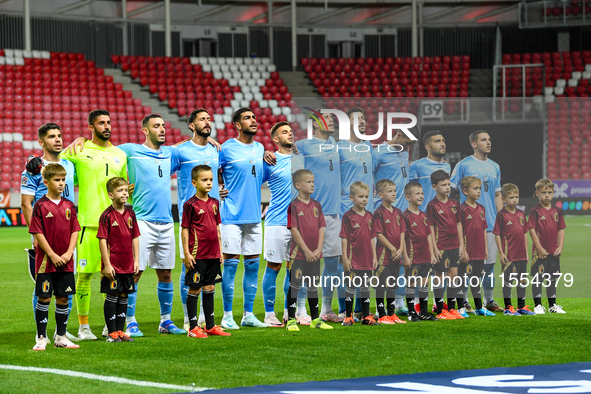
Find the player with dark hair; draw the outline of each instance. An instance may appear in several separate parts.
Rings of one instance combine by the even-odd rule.
[[[405,236],[406,247],[403,253],[403,261],[407,281],[405,290],[408,310],[408,321],[415,322],[422,320],[437,320],[437,318],[427,311],[429,286],[429,274],[432,267],[437,261],[433,253],[433,242],[427,216],[418,207],[425,201],[422,187],[419,182],[411,181],[405,187],[405,196],[410,205],[402,215],[406,229]],[[418,285],[419,291],[420,313],[415,312],[415,289]]]
[[[92,140],[84,141],[82,148],[74,147],[74,153],[62,152],[62,157],[72,162],[75,166],[79,189],[78,200],[78,211],[79,219],[82,230],[79,235],[77,249],[78,261],[77,270],[78,274],[76,299],[79,322],[79,338],[85,340],[96,340],[96,336],[92,332],[88,323],[88,318],[90,306],[90,286],[92,275],[101,270],[101,258],[97,234],[100,215],[111,203],[106,190],[106,184],[109,179],[115,176],[127,178],[127,158],[124,152],[110,143],[111,131],[111,119],[108,111],[99,109],[90,112],[88,116],[88,129],[92,134]]]
[[[136,291],[134,287],[134,276],[139,270],[139,240],[140,232],[134,211],[130,207],[125,207],[128,197],[128,181],[120,177],[113,177],[107,183],[106,188],[112,203],[101,215],[97,236],[99,243],[102,261],[101,292],[105,294],[104,311],[105,320],[108,331],[107,342],[134,342],[133,338],[123,332],[125,328],[126,312],[128,304],[128,296]]]
[[[431,174],[438,170],[442,170],[449,174],[451,173],[451,167],[444,159],[446,152],[446,147],[445,140],[442,134],[439,130],[430,130],[424,134],[422,140],[428,155],[425,157],[413,162],[410,166],[409,180],[419,182],[423,188],[425,201],[429,202],[435,197],[436,193],[431,185]]]
[[[497,258],[497,248],[494,235],[492,232],[497,214],[503,207],[501,196],[501,176],[499,164],[488,158],[491,151],[491,138],[486,130],[477,130],[470,134],[469,140],[474,151],[473,155],[467,157],[457,163],[451,175],[451,187],[457,189],[460,185],[461,179],[467,176],[473,176],[479,178],[482,183],[482,191],[479,203],[485,207],[488,226],[487,231],[488,257],[484,262],[485,278],[483,282],[484,296],[484,303],[487,309],[493,312],[502,312],[503,308],[494,301],[493,292],[495,281],[494,269]],[[466,196],[460,192],[460,199],[462,203],[466,200]]]
[[[42,168],[49,163],[58,163],[66,169],[66,177],[65,184],[62,196],[75,203],[74,199],[75,167],[71,162],[60,157],[63,145],[63,141],[60,126],[54,123],[46,123],[39,127],[37,134],[39,144],[43,149],[43,156],[37,157],[31,155],[27,160],[26,169],[22,172],[20,193],[21,197],[21,205],[23,216],[27,225],[30,227],[34,204],[47,193],[47,188],[44,183],[41,173]],[[35,259],[35,250],[37,243],[33,235],[31,239],[34,247],[28,251],[30,275],[34,279]],[[36,311],[37,297],[33,291],[33,311]],[[68,307],[71,311],[73,295],[68,295]],[[66,332],[68,339],[75,342],[78,338]],[[45,338],[49,342],[49,338]]]
[[[219,225],[221,223],[218,200],[209,196],[208,192],[212,189],[214,175],[211,168],[207,165],[199,165],[192,168],[192,182],[196,190],[195,195],[185,202],[183,219],[181,225],[182,230],[181,234],[184,253],[184,263],[186,267],[185,284],[189,289],[187,300],[187,307],[190,324],[188,337],[199,338],[205,338],[209,335],[230,336],[231,334],[224,332],[220,327],[215,325],[214,314],[214,306],[215,284],[222,282],[222,272],[220,267],[223,263],[221,252],[221,235]],[[206,322],[205,331],[198,325],[197,314],[198,297],[203,289],[203,306]]]
[[[463,319],[463,317],[455,308],[458,289],[462,290],[462,287],[455,287],[453,279],[457,276],[460,257],[463,253],[464,246],[459,221],[459,205],[458,201],[449,197],[450,189],[450,174],[442,170],[437,170],[431,174],[432,189],[436,190],[436,195],[427,205],[426,213],[431,231],[435,257],[437,261],[433,268],[435,275],[439,278],[439,282],[434,285],[433,289],[437,311],[437,318],[447,320]],[[444,302],[443,297],[447,285],[447,303],[449,310],[444,309]],[[464,306],[459,305],[458,309]]]
[[[262,251],[261,198],[261,188],[263,181],[263,166],[264,150],[263,145],[253,140],[258,128],[255,114],[248,108],[240,108],[232,115],[233,122],[239,134],[237,138],[230,139],[223,144],[219,156],[224,182],[230,194],[221,204],[221,215],[222,251],[224,255],[224,267],[222,287],[224,303],[224,315],[221,326],[226,329],[239,329],[240,327],[235,323],[232,312],[235,277],[240,255],[244,255],[244,276],[243,281],[244,303],[244,312],[241,325],[247,327],[269,327],[264,323],[260,322],[253,313],[253,307],[258,285],[259,255]]]
[[[46,349],[48,312],[52,294],[56,299],[55,317],[56,321],[56,335],[54,339],[54,347],[79,348],[66,337],[67,322],[70,310],[68,306],[68,296],[77,292],[75,287],[73,254],[80,228],[77,218],[74,204],[69,200],[62,197],[67,173],[64,167],[57,163],[48,163],[42,170],[43,182],[48,192],[36,202],[28,231],[37,239],[35,266],[36,294],[39,298],[36,305],[35,316],[38,336],[33,350],[42,351]]]

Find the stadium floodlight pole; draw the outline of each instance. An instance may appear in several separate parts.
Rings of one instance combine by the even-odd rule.
[[[123,55],[127,56],[129,53],[128,48],[128,34],[127,13],[127,0],[121,0],[122,19],[124,20],[123,24],[122,35],[122,49]]]
[[[418,57],[418,39],[417,16],[417,0],[412,0],[411,19],[412,19],[411,26],[411,33],[412,39],[411,37],[412,47],[412,57]]]
[[[291,0],[291,14],[292,36],[292,71],[296,71],[297,63],[297,29],[296,6],[296,0]]]
[[[165,0],[164,5],[165,3],[165,57],[172,57],[172,49],[171,26],[171,19],[170,0]]]
[[[25,49],[26,51],[30,51],[32,50],[31,41],[31,25],[30,4],[30,0],[24,0],[24,35]]]

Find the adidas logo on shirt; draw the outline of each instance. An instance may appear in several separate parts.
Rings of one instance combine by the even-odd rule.
[[[71,287],[69,286],[68,286],[65,291],[68,292],[72,291]]]
[[[542,220],[546,220],[545,216],[543,216],[539,219]]]
[[[113,222],[112,226],[119,226],[117,222],[115,222],[117,221]]]
[[[443,210],[439,210],[438,212],[439,214],[443,214],[444,213]]]
[[[130,286],[129,290],[133,290],[133,286],[134,285]],[[133,307],[133,306],[132,305],[132,307]]]
[[[411,226],[412,227],[417,226],[417,223],[415,222],[413,222]]]
[[[215,278],[215,280],[220,279],[222,279],[221,275],[217,274]]]
[[[54,216],[52,214],[50,211],[46,216],[46,218],[50,218]]]
[[[468,219],[472,219],[472,216],[470,215],[466,218]]]
[[[353,228],[359,228],[360,226],[357,222]]]
[[[507,221],[507,225],[512,225],[512,223],[510,220],[508,223]]]
[[[390,223],[389,219],[386,219],[385,223],[388,224]]]
[[[201,210],[197,213],[199,214],[203,214],[204,212],[204,210],[203,209],[199,209]]]
[[[301,210],[298,214],[298,216],[304,216],[304,214]]]

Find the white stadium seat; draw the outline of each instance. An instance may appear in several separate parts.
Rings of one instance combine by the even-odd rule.
[[[235,62],[234,58],[227,58],[226,61],[227,64],[230,65],[234,65],[235,63]]]
[[[13,134],[11,133],[3,133],[3,141],[6,142],[12,142],[13,140]]]
[[[33,50],[32,53],[32,57],[35,58],[42,58],[42,52],[37,50]]]
[[[575,79],[571,78],[570,80],[569,78],[568,85],[570,87],[577,87],[578,85],[578,79]]]
[[[30,51],[24,50],[22,56],[22,57],[27,58],[31,58],[33,57],[32,52],[33,51]]]
[[[6,57],[5,60],[6,61],[6,65],[15,65],[15,58],[13,57]]]
[[[262,58],[253,58],[252,61],[253,59],[253,64],[256,65],[262,64]]]
[[[581,79],[582,73],[577,71],[576,71],[572,73],[572,79]]]
[[[204,65],[204,64],[208,64],[208,58],[204,57],[200,57],[198,58],[199,60],[199,64]]]
[[[232,121],[232,119],[233,109],[229,107],[224,107],[224,111],[226,112],[226,109],[229,109],[229,113],[228,114],[224,113],[224,115],[222,115],[223,122],[226,123],[231,123]]]
[[[551,95],[553,94],[554,88],[550,87],[545,87],[544,91],[546,96]]]
[[[220,59],[219,57],[217,61],[218,63],[218,64],[222,65],[226,64],[226,58],[222,57],[220,57]]]
[[[590,71],[586,71],[582,73],[582,79],[591,79],[591,73]]]
[[[217,64],[212,64],[211,67],[212,72],[217,72],[221,70],[221,66]]]
[[[223,78],[227,80],[232,79],[233,75],[232,73],[228,72],[222,72]]]
[[[19,142],[18,141],[22,142],[23,140],[23,135],[20,133],[13,133],[13,141]]]
[[[212,69],[211,68],[212,66],[208,64],[203,64],[202,67],[202,71],[205,72],[211,72]]]
[[[231,116],[233,112],[232,108],[228,107],[224,107],[224,115],[229,115]]]
[[[262,93],[258,92],[256,93],[254,93],[254,100],[259,102],[259,104],[262,99],[263,101],[263,97],[264,97]]]
[[[216,128],[217,129],[221,130],[225,128],[225,125],[223,121],[217,121],[215,122]]]
[[[250,80],[246,80],[248,81],[248,85],[251,86],[257,86],[256,81],[257,83],[257,81],[253,79],[248,79]]]
[[[585,71],[591,72],[591,64],[587,64],[585,67]]]
[[[250,102],[247,100],[241,100],[240,103],[240,107],[248,107],[250,106]]]
[[[548,103],[553,103],[555,100],[555,96],[551,95],[547,96],[545,96],[545,102]]]
[[[566,80],[564,79],[557,79],[556,82],[556,86],[559,87],[565,87],[566,85]]]
[[[225,65],[221,65],[220,67],[220,71],[224,72],[228,72],[229,70],[229,66],[224,64]]]
[[[243,72],[242,74],[242,78],[247,80],[252,79],[252,74],[249,72]]]
[[[244,79],[241,78],[237,80],[238,82],[237,86],[243,86],[248,84],[248,81]]]
[[[247,85],[245,86],[241,86],[241,91],[243,94],[250,93],[251,91],[251,87]]]
[[[191,65],[195,65],[199,64],[199,58],[197,57],[190,57],[190,63]]]
[[[244,95],[244,99],[249,102],[254,99],[254,97],[253,93],[248,92],[247,94],[245,91]]]
[[[232,86],[236,86],[238,85],[238,81],[235,79],[229,79],[228,82],[229,85]]]
[[[278,101],[276,100],[269,100],[268,103],[269,103],[269,107],[272,108],[278,108]]]
[[[223,73],[219,71],[214,71],[213,74],[214,78],[219,80],[223,78]]]
[[[14,50],[12,49],[5,49],[4,52],[5,52],[5,56],[6,58],[10,58],[14,57]]]
[[[253,59],[251,58],[244,58],[244,64],[247,65],[252,65],[253,63]]]
[[[259,105],[261,108],[265,108],[269,107],[268,101],[266,100],[259,100],[258,99]]]
[[[282,114],[288,116],[292,115],[291,114],[291,107],[282,107],[281,110],[282,110]]]
[[[564,87],[563,87],[558,86],[554,88],[554,91],[555,95],[560,95],[564,94]]]
[[[0,65],[5,65],[6,63],[6,58],[4,57],[0,57]]]
[[[248,66],[248,71],[252,73],[258,71],[258,66],[256,65],[250,65],[252,66]]]
[[[261,76],[263,80],[270,79],[270,72],[266,71],[267,72],[263,72],[262,71]]]
[[[51,55],[49,51],[41,51],[41,55],[43,59],[50,59],[51,57]]]
[[[15,65],[24,66],[25,64],[24,58],[22,57],[16,57],[14,58],[15,64]]]
[[[244,64],[244,62],[243,58],[235,58],[235,64],[240,65]]]
[[[261,79],[261,73],[259,72],[253,72],[252,74],[252,78],[255,79]]]
[[[273,64],[269,64],[267,68],[269,72],[275,72],[276,70],[276,66]]]
[[[32,141],[23,141],[23,149],[28,150],[32,150],[34,147],[34,142]]]
[[[240,65],[239,67],[239,71],[242,72],[247,72],[248,70],[248,66],[246,65]]]
[[[212,65],[218,64],[217,58],[211,57],[209,59],[208,57],[208,62],[211,66]]]
[[[272,107],[272,114],[276,116],[278,116],[282,114],[282,112],[281,108],[277,107]]]
[[[234,99],[230,101],[231,108],[239,108],[240,106],[240,101],[235,99]]]
[[[242,92],[235,92],[234,95],[234,99],[237,100],[243,100],[244,96]]]
[[[234,64],[233,64],[229,66],[229,70],[232,72],[238,72],[239,70],[239,66],[238,66]]]

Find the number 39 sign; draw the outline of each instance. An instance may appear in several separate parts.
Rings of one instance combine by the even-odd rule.
[[[422,110],[422,119],[437,119],[441,120],[443,117],[443,100],[429,100],[421,102]]]

